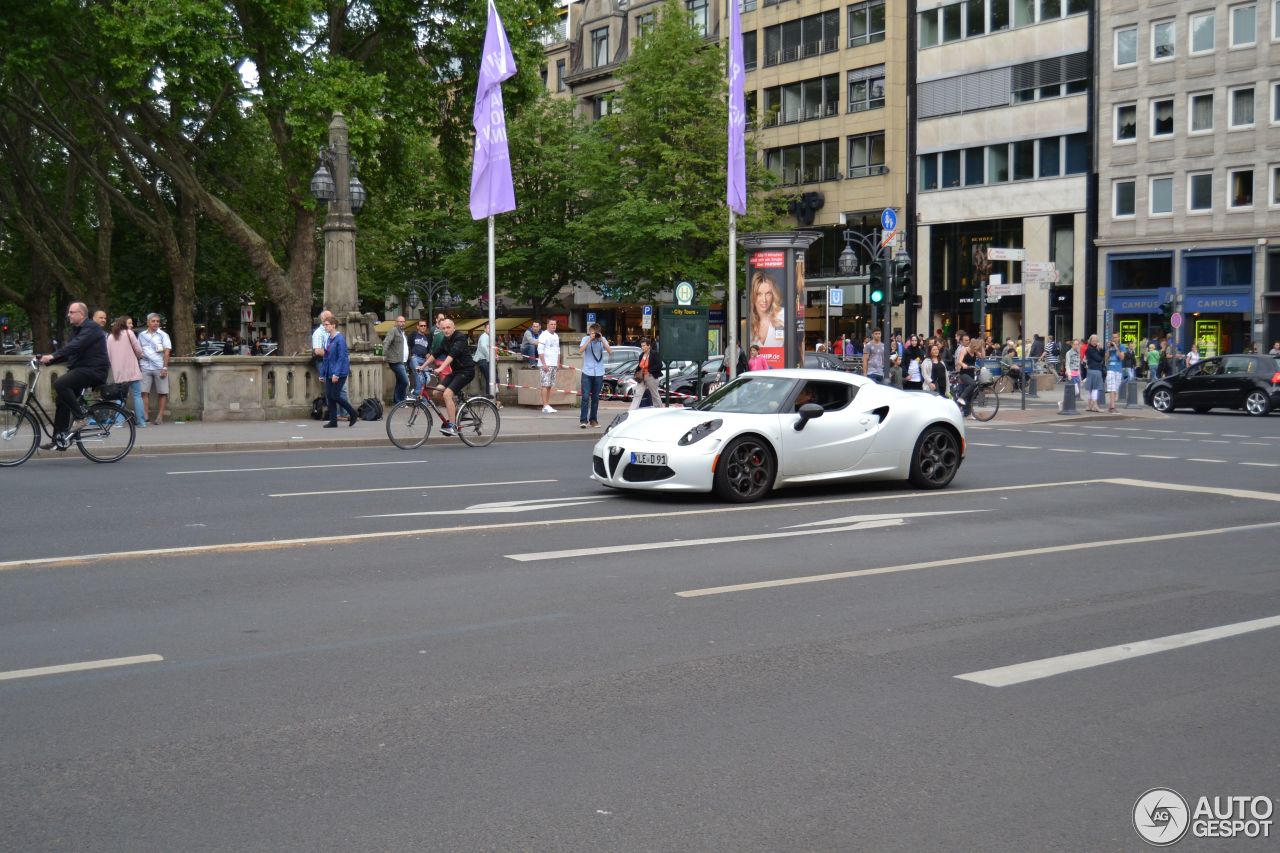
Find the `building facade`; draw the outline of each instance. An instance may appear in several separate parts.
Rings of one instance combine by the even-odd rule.
[[[1203,355],[1241,351],[1256,341],[1264,350],[1280,336],[1280,3],[1155,0],[1100,0],[1098,83],[1099,264],[1103,305],[1113,310],[1119,330],[1130,339],[1160,337],[1171,330],[1180,352],[1196,346]],[[1171,301],[1181,327],[1173,330],[1162,308]]]
[[[917,328],[987,332],[998,339],[1052,333],[1062,341],[1089,329],[1094,284],[1091,261],[1091,76],[1093,11],[1088,0],[920,0],[914,19],[918,48],[912,103],[915,130],[916,271],[922,302]],[[1055,263],[1058,281],[1025,285],[1025,296],[1008,296],[982,304],[993,275],[1007,285],[1023,282],[1022,263],[991,259],[991,248],[1025,249],[1027,261]]]

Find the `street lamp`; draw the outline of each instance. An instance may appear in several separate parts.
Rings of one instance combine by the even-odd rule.
[[[859,256],[853,244],[861,248],[867,255],[870,268],[868,282],[870,286],[869,299],[872,311],[871,325],[874,329],[878,324],[878,312],[882,303],[886,302],[886,273],[891,274],[886,245],[883,245],[881,232],[877,230],[864,234],[848,229],[843,232],[845,247],[837,260],[838,271],[843,275],[853,275],[859,267]],[[891,336],[891,301],[885,306],[883,339],[887,354]],[[888,287],[888,293],[891,300],[892,288]]]
[[[316,201],[327,203],[327,214],[323,227],[325,238],[324,282],[323,304],[340,318],[358,310],[355,252],[356,228],[354,214],[360,211],[369,195],[357,175],[357,162],[350,154],[348,144],[348,128],[341,113],[335,113],[329,127],[329,145],[319,151],[317,168],[311,179],[310,190]]]
[[[457,303],[457,297],[448,290],[449,282],[446,278],[439,279],[411,280],[405,283],[405,288],[408,293],[408,303],[415,312],[422,303],[422,296],[426,299],[428,320],[434,322],[434,309],[437,302],[443,307],[451,307]]]

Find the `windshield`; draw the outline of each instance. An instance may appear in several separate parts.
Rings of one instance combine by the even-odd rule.
[[[795,379],[755,374],[740,377],[722,387],[696,405],[695,409],[701,411],[740,413],[758,413],[763,414],[779,412],[795,383]]]

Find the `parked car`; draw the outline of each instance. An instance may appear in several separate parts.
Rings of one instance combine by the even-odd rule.
[[[882,386],[863,376],[827,370],[784,369],[743,374],[691,408],[641,409],[618,415],[592,450],[592,479],[609,488],[677,492],[713,492],[731,502],[755,501],[767,496],[775,487],[864,479],[905,479],[920,489],[939,489],[951,484],[965,456],[965,425],[958,407],[944,398]]]
[[[198,357],[203,356],[209,356],[222,355],[224,351],[224,345],[222,341],[210,340],[206,340],[197,343],[196,349],[194,355]]]
[[[839,358],[826,352],[819,352],[811,351],[805,353],[805,369],[819,369],[852,372],[852,366],[845,363]]]
[[[602,385],[602,394],[611,396],[620,394],[622,386],[628,382],[634,385],[634,374],[638,366],[638,359],[633,359],[620,363],[616,363],[611,366],[606,362],[605,372]]]
[[[1263,416],[1280,406],[1280,359],[1268,355],[1232,354],[1206,359],[1171,376],[1151,382],[1144,391],[1144,401],[1159,412],[1171,412],[1178,408],[1189,408],[1198,413],[1205,413],[1214,408],[1242,409],[1254,416]]]
[[[702,364],[700,371],[697,364],[692,364],[671,376],[670,389],[674,394],[677,401],[686,400],[692,397],[705,397],[721,385],[725,378],[723,374],[723,356],[714,356]],[[659,382],[659,387],[665,391],[667,387],[667,381],[665,375]]]

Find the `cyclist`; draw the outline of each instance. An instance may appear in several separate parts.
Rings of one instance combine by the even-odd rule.
[[[448,420],[442,427],[441,435],[458,436],[456,424],[457,397],[474,378],[476,369],[468,338],[464,333],[457,331],[454,321],[443,316],[436,325],[441,334],[435,350],[428,358],[428,365],[434,362],[441,377],[441,383],[432,391],[442,393]]]
[[[83,302],[74,302],[67,308],[67,320],[75,331],[69,341],[53,354],[40,356],[40,362],[45,365],[66,361],[69,369],[53,383],[56,399],[54,423],[54,439],[41,445],[42,449],[66,449],[68,435],[77,431],[85,425],[86,414],[80,406],[80,395],[83,390],[102,385],[106,382],[110,365],[105,334],[101,326],[89,319],[88,308]]]

